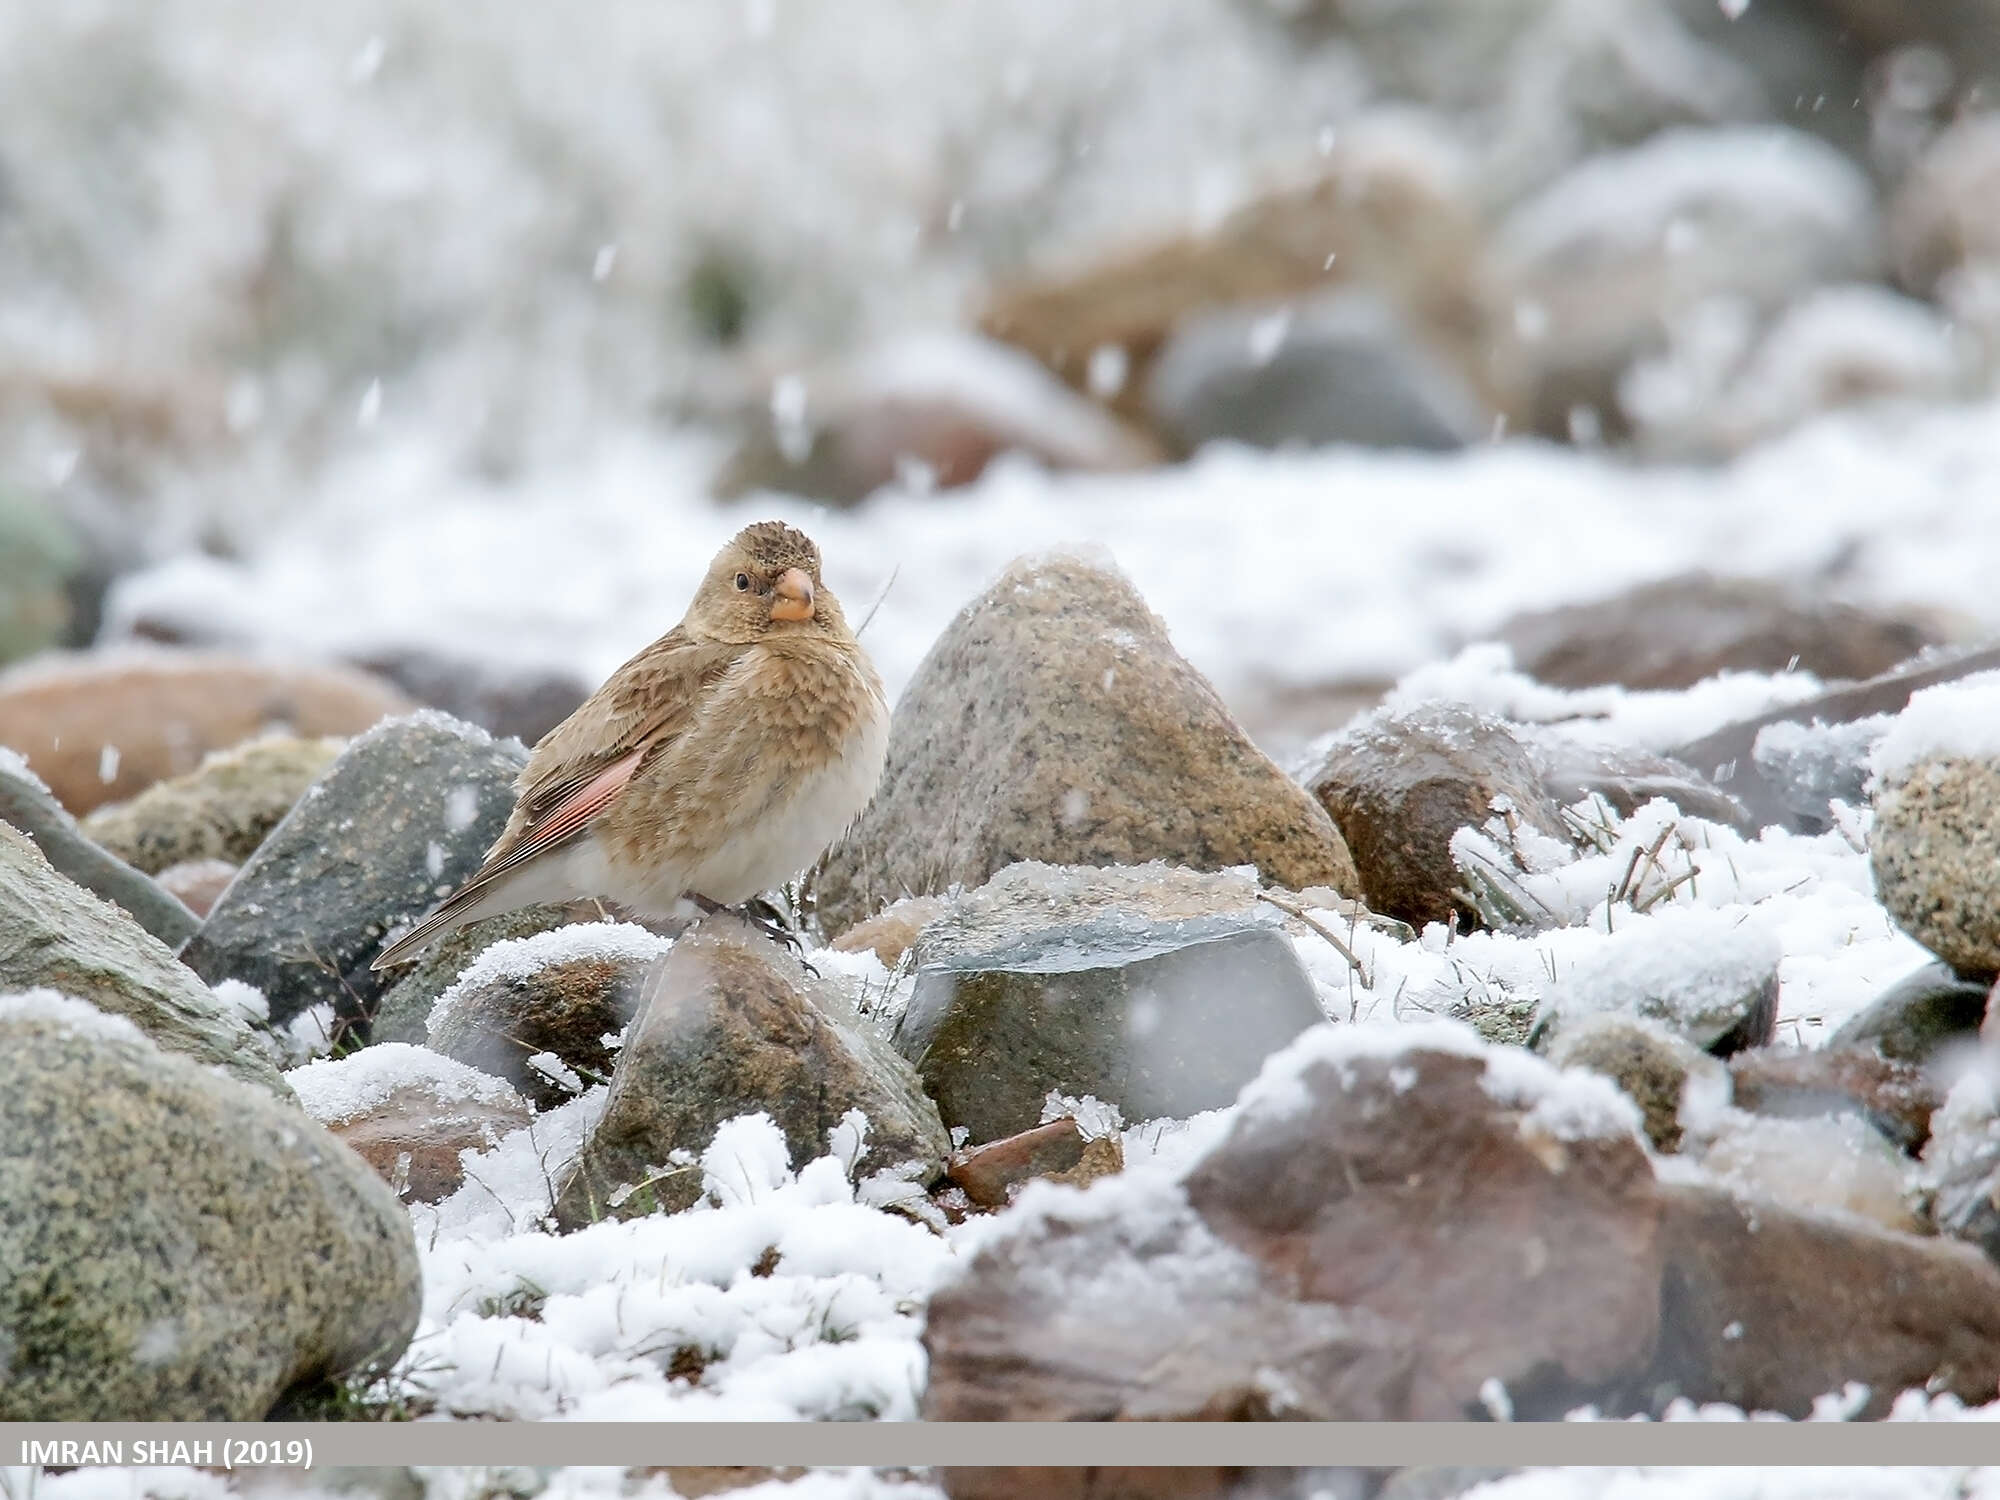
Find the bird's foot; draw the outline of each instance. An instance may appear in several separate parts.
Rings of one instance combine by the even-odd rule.
[[[806,971],[816,979],[820,973],[805,957],[805,939],[786,913],[761,895],[743,903],[738,910],[740,915],[774,941],[792,952]]]

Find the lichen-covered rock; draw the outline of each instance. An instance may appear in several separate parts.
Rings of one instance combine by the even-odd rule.
[[[1588,1016],[1564,1031],[1547,1052],[1554,1066],[1583,1068],[1611,1079],[1640,1108],[1646,1133],[1658,1151],[1679,1151],[1682,1139],[1680,1112],[1690,1076],[1700,1072],[1721,1084],[1722,1065],[1664,1026],[1635,1016],[1608,1014]]]
[[[223,1068],[229,1075],[285,1099],[291,1095],[256,1035],[238,1012],[221,1001],[160,942],[121,910],[60,876],[43,857],[36,844],[5,824],[0,824],[0,993],[49,988],[126,1019],[162,1050]]]
[[[0,746],[0,820],[32,839],[56,872],[127,912],[145,929],[169,947],[179,947],[198,927],[198,918],[175,894],[91,841],[22,760]]]
[[[830,853],[814,887],[819,917],[827,931],[840,931],[906,896],[976,885],[1021,859],[1063,864],[1129,865],[1158,860],[1211,870],[1254,864],[1264,878],[1295,890],[1321,883],[1354,894],[1357,884],[1347,848],[1323,811],[1249,740],[1204,679],[1174,650],[1163,625],[1121,575],[1075,558],[1016,561],[993,587],[964,609],[928,654],[894,711],[886,770],[873,802],[846,839]]]
[[[0,1422],[261,1420],[287,1389],[393,1362],[413,1334],[421,1307],[420,1267],[409,1221],[395,1197],[364,1163],[291,1105],[188,1059],[158,1050],[127,1022],[47,991],[0,1001],[0,1322],[7,1359],[0,1367]]]
[[[1457,703],[1426,703],[1410,709],[1380,711],[1337,737],[1304,783],[1333,818],[1356,862],[1364,900],[1374,910],[1419,927],[1430,922],[1454,922],[1466,906],[1457,893],[1464,881],[1452,857],[1451,838],[1461,827],[1482,825],[1496,814],[1496,799],[1527,827],[1551,837],[1565,836],[1558,809],[1543,790],[1541,776],[1527,750],[1502,720]]]
[[[460,1151],[489,1149],[505,1134],[528,1124],[534,1115],[527,1102],[502,1081],[422,1047],[390,1043],[369,1046],[349,1055],[312,1062],[286,1075],[306,1112],[363,1159],[407,1202],[434,1203],[456,1191],[465,1178]]]
[[[215,859],[241,865],[341,751],[340,740],[276,737],[254,741],[210,756],[192,773],[155,783],[130,801],[98,807],[83,820],[83,832],[116,855],[153,876],[182,861]]]
[[[620,1053],[603,1114],[556,1194],[556,1218],[567,1229],[602,1219],[684,1209],[700,1198],[702,1175],[688,1164],[711,1143],[720,1124],[759,1111],[781,1130],[795,1165],[826,1154],[832,1133],[856,1109],[868,1122],[855,1171],[904,1179],[913,1189],[938,1178],[949,1147],[948,1136],[912,1070],[865,1021],[848,1013],[836,989],[807,975],[798,960],[746,924],[727,917],[710,917],[677,941],[645,981],[641,1009]]]
[[[419,915],[476,870],[512,810],[514,777],[527,757],[517,743],[493,741],[484,731],[428,710],[380,726],[354,740],[263,842],[182,953],[185,962],[210,983],[235,977],[265,993],[274,1025],[324,1002],[349,1023],[366,1019],[386,977],[369,967],[390,927]]]
[[[632,924],[581,923],[532,936],[493,943],[438,998],[427,1021],[427,1044],[439,1053],[510,1084],[539,1108],[551,1108],[575,1096],[579,1086],[612,1078],[621,1037],[639,1010],[643,987],[652,963],[670,950],[670,942]]]
[[[1247,874],[1203,874],[1158,864],[1120,870],[1021,864],[1003,870],[984,886],[958,895],[918,936],[914,992],[893,1033],[896,1046],[916,1067],[948,1126],[966,1126],[974,1143],[995,1140],[1036,1126],[1049,1091],[1101,1099],[1133,1120],[1184,1116],[1227,1104],[1272,1054],[1325,1017],[1277,909],[1259,902]]]
[[[279,730],[304,737],[355,734],[413,705],[381,680],[348,668],[271,662],[221,653],[121,646],[118,650],[46,654],[0,674],[0,743],[20,752],[68,810],[79,817],[104,804],[127,800],[157,781],[194,771],[206,755]]]

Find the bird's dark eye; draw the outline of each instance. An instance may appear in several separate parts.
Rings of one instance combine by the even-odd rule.
[[[735,586],[738,591],[748,591],[750,584],[749,576],[745,573],[739,572],[735,577]]]

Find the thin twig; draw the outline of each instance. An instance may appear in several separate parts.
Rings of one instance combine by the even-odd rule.
[[[857,638],[863,634],[886,598],[900,572],[900,563],[896,563],[882,589],[854,633]]]
[[[1267,891],[1259,890],[1256,894],[1258,898],[1299,920],[1327,942],[1342,956],[1360,978],[1365,988],[1372,988],[1372,981],[1365,968],[1352,949],[1333,932],[1297,905],[1281,899]]]

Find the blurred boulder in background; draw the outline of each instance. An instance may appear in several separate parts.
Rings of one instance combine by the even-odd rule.
[[[1238,208],[1209,233],[1159,239],[1068,269],[1023,273],[995,287],[980,314],[984,331],[1030,351],[1078,390],[1090,392],[1129,420],[1147,420],[1153,365],[1185,320],[1208,309],[1282,303],[1337,287],[1366,286],[1406,325],[1412,346],[1451,370],[1484,402],[1506,408],[1489,379],[1483,350],[1488,333],[1480,280],[1481,227],[1462,152],[1438,123],[1413,114],[1384,114],[1331,137],[1319,180],[1263,193]]]
[[[1155,429],[1182,452],[1216,440],[1235,440],[1264,447],[1313,446],[1335,443],[1437,450],[1452,449],[1488,435],[1492,418],[1462,378],[1413,339],[1392,308],[1373,291],[1353,290],[1287,304],[1251,304],[1192,315],[1178,326],[1150,370],[1146,401]]]
[[[1914,613],[1902,616],[1828,602],[1815,593],[1774,581],[1694,572],[1643,584],[1598,602],[1566,605],[1516,615],[1497,630],[1521,669],[1541,681],[1569,689],[1611,684],[1645,690],[1685,688],[1721,672],[1807,672],[1829,681],[1879,676],[1946,638],[1946,623]]]
[[[224,654],[128,647],[99,653],[49,653],[0,674],[0,743],[18,751],[70,812],[80,816],[103,804],[130,799],[159,780],[196,771],[205,756],[275,730],[303,736],[352,735],[412,706],[407,698],[381,680],[348,667],[270,661]]]
[[[64,519],[42,503],[9,489],[0,488],[0,665],[64,643],[70,639],[74,615],[71,587],[82,570],[84,552]]]
[[[1674,336],[1700,338],[1719,307],[1737,321],[1757,321],[1814,286],[1869,277],[1881,261],[1873,186],[1862,169],[1820,140],[1777,126],[1724,129],[1667,131],[1635,147],[1590,158],[1508,212],[1495,235],[1493,283],[1503,317],[1497,359],[1508,380],[1521,388],[1527,416],[1537,431],[1557,436],[1622,435],[1628,422],[1618,395],[1618,380],[1634,359],[1666,348]]]
[[[1021,352],[972,337],[937,336],[897,341],[817,374],[786,373],[771,382],[759,413],[715,480],[715,494],[729,500],[762,490],[795,493],[843,505],[853,505],[897,482],[917,490],[954,488],[977,479],[1002,453],[1018,453],[1053,470],[1115,471],[1152,466],[1165,457],[1156,442],[1070,391]]]

